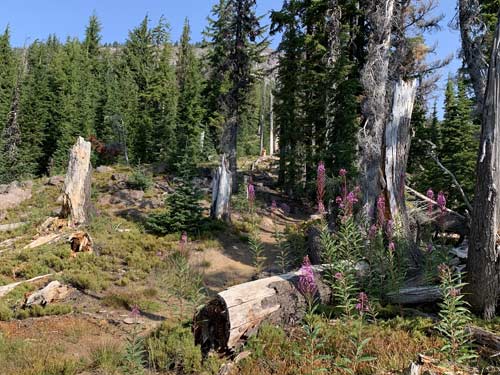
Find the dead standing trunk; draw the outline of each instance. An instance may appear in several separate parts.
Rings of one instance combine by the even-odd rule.
[[[496,30],[489,70],[487,86],[483,110],[483,117],[479,152],[476,173],[477,177],[470,238],[467,268],[468,284],[468,298],[474,311],[480,314],[486,319],[490,319],[495,316],[500,290],[500,265],[499,236],[500,206],[498,189],[500,185],[500,48],[500,21]]]
[[[363,193],[363,214],[371,221],[374,217],[377,198],[385,185],[383,174],[384,153],[383,146],[384,129],[387,117],[387,104],[386,84],[388,80],[389,52],[391,41],[391,32],[394,9],[394,0],[368,0],[367,5],[367,20],[369,32],[368,52],[366,62],[361,75],[361,81],[364,91],[364,99],[362,105],[362,112],[364,123],[359,136],[361,188]]]
[[[391,118],[387,125],[385,132],[385,164],[386,194],[388,199],[391,216],[397,228],[401,228],[402,234],[410,241],[411,235],[405,199],[405,177],[410,145],[410,124],[416,92],[417,81],[413,79],[408,81],[400,80],[396,83],[394,90]]]
[[[221,158],[221,164],[215,171],[212,183],[212,192],[211,215],[212,219],[221,219],[226,221],[230,221],[230,205],[232,178],[232,174],[227,165],[225,154]]]
[[[85,224],[90,220],[91,206],[91,182],[92,168],[90,160],[91,156],[91,143],[86,141],[82,137],[78,137],[76,144],[71,149],[67,173],[65,178],[63,198],[63,203],[60,216],[62,218],[68,218],[70,226],[76,226]]]

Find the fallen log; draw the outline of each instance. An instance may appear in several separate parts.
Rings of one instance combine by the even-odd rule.
[[[219,293],[213,300],[201,307],[195,315],[193,322],[193,329],[196,343],[200,345],[204,354],[213,349],[220,352],[232,351],[240,345],[246,338],[255,333],[259,326],[264,322],[287,325],[299,322],[305,314],[307,306],[307,301],[298,288],[300,271],[296,271],[285,274],[266,278],[237,285]],[[322,280],[325,266],[314,266],[315,279],[318,286],[318,290],[315,297],[323,303],[331,302],[331,289]]]
[[[58,281],[52,281],[43,288],[27,296],[24,303],[24,307],[30,307],[34,305],[46,306],[46,305],[56,301],[62,300],[68,296],[71,290],[67,285],[63,285]]]
[[[2,286],[0,286],[0,298],[4,296],[14,289],[18,286],[24,283],[34,282],[52,276],[52,274],[45,274],[47,275],[38,276],[28,280],[25,280],[9,284]]]
[[[445,365],[440,363],[436,360],[428,356],[423,355],[419,354],[416,362],[412,362],[409,368],[405,372],[406,375],[473,375],[478,374],[478,370],[468,367],[463,366],[458,367],[457,365],[453,364]]]
[[[24,247],[23,249],[33,249],[43,245],[50,244],[58,241],[64,237],[64,234],[60,233],[53,233],[43,236],[42,236],[34,240],[25,246]]]
[[[395,292],[389,292],[386,296],[388,302],[394,304],[408,305],[412,305],[438,302],[441,298],[441,292],[438,286],[424,286],[420,287],[411,287],[403,288]]]
[[[27,223],[25,222],[19,222],[17,223],[13,223],[0,225],[0,232],[3,232],[12,231],[21,227]]]
[[[475,343],[488,349],[493,352],[495,352],[491,354],[496,355],[500,354],[500,336],[481,328],[474,326],[470,326],[466,328],[472,337]]]

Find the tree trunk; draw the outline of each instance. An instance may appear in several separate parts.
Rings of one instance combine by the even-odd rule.
[[[228,168],[225,156],[224,154],[221,158],[221,164],[215,171],[212,183],[212,192],[211,215],[212,219],[222,219],[226,221],[230,221],[230,203],[232,179],[232,173]]]
[[[487,319],[494,319],[500,290],[500,252],[498,248],[499,242],[498,238],[500,211],[498,192],[500,185],[500,66],[500,22],[498,23],[493,46],[484,105],[480,145],[476,173],[477,177],[470,238],[467,267],[468,287],[468,298],[474,311]]]
[[[237,168],[237,145],[238,123],[238,116],[234,114],[229,117],[225,125],[224,136],[222,140],[222,146],[224,154],[226,155],[229,166],[230,176],[232,181],[231,186],[232,193],[238,193]]]
[[[271,87],[270,93],[270,97],[269,120],[270,124],[269,135],[269,155],[273,157],[275,150],[275,146],[274,127],[274,112],[273,108],[274,102],[273,104],[274,98],[272,89],[272,85]]]
[[[300,270],[282,275],[270,277],[234,286],[220,293],[200,310],[196,313],[193,324],[194,328],[195,342],[201,346],[204,352],[214,349],[218,351],[232,351],[244,340],[256,331],[263,322],[268,322],[274,324],[293,324],[299,322],[305,314],[307,306],[307,301],[298,288]],[[314,269],[316,282],[318,286],[317,298],[323,303],[329,303],[331,298],[331,289],[320,279],[324,268],[316,265]]]
[[[416,305],[426,303],[434,303],[442,299],[442,295],[439,286],[424,286],[422,287],[411,287],[403,288],[395,292],[388,293],[386,297],[388,301],[393,304],[410,305]]]
[[[76,226],[88,223],[90,218],[91,202],[91,182],[92,168],[90,160],[91,156],[91,143],[86,141],[82,137],[78,137],[77,141],[71,150],[70,155],[67,173],[65,179],[63,198],[63,204],[61,212],[61,218],[69,218],[70,225]]]
[[[382,173],[384,160],[383,149],[383,138],[387,115],[387,104],[386,85],[388,78],[389,52],[391,39],[391,33],[394,5],[394,0],[368,0],[367,5],[367,22],[370,29],[366,63],[361,74],[361,81],[364,92],[364,99],[362,105],[362,113],[364,120],[359,139],[361,188],[363,193],[363,214],[370,220],[374,218],[377,198],[385,185]]]
[[[417,81],[413,79],[409,81],[400,80],[395,85],[392,108],[392,115],[385,131],[385,163],[386,195],[388,199],[391,216],[397,228],[401,228],[406,239],[411,240],[411,234],[405,199],[405,181],[406,169],[410,146],[410,124],[416,92]]]
[[[487,57],[484,55],[482,42],[483,38],[478,36],[478,30],[486,28],[481,19],[480,8],[480,2],[477,0],[459,0],[458,5],[458,16],[461,36],[463,57],[469,73],[476,98],[476,113],[480,116],[483,112],[483,108],[485,97],[488,69],[488,64]]]

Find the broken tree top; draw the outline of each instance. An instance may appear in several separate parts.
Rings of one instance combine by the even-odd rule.
[[[91,143],[86,141],[82,137],[78,137],[76,144],[72,148],[70,154],[67,173],[65,178],[63,198],[63,206],[61,212],[61,217],[70,219],[70,224],[75,226],[84,224],[89,220],[91,203],[90,201],[91,185],[91,179],[92,169],[90,160],[91,156]]]

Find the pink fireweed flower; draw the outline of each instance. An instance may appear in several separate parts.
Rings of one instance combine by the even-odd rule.
[[[435,195],[432,189],[429,188],[426,195],[429,199],[428,206],[428,215],[431,216],[434,208],[433,200],[434,200]]]
[[[385,229],[386,235],[389,240],[391,240],[393,236],[394,226],[394,221],[391,219],[389,219],[386,224]]]
[[[325,212],[324,200],[326,185],[326,171],[324,163],[321,160],[318,165],[317,172],[317,196],[318,210],[321,215]]]
[[[444,212],[446,207],[446,199],[444,194],[441,190],[438,194],[437,199],[437,203],[441,211]]]
[[[391,241],[388,246],[389,251],[392,253],[396,252],[395,251],[395,243],[392,241]]]
[[[317,290],[317,285],[314,276],[314,272],[308,256],[305,256],[301,267],[299,271],[299,275],[298,288],[301,293],[307,298],[312,299]]]
[[[130,317],[136,319],[141,315],[140,311],[137,305],[134,305],[130,313]]]
[[[334,276],[335,279],[340,281],[344,279],[344,275],[340,272],[337,272]]]
[[[251,183],[249,183],[247,189],[247,195],[248,201],[251,207],[253,204],[255,200],[255,188],[253,184]]]
[[[347,170],[343,168],[339,170],[339,176],[344,177],[347,175]]]
[[[375,238],[378,231],[378,226],[376,224],[372,224],[370,228],[368,234],[369,239],[372,240]]]
[[[366,293],[362,292],[360,292],[358,298],[358,302],[356,305],[356,309],[361,313],[370,311],[368,297]]]
[[[385,222],[385,218],[386,204],[385,198],[382,194],[378,197],[377,202],[377,213],[378,223],[382,228]]]
[[[460,295],[460,291],[456,288],[452,288],[450,291],[450,295],[453,297],[456,297]]]
[[[180,237],[179,244],[179,249],[180,251],[184,251],[187,245],[188,239],[187,233],[184,231],[183,231]]]
[[[358,202],[358,198],[356,196],[354,191],[351,191],[347,196],[347,198],[346,198],[349,204],[353,205]]]

